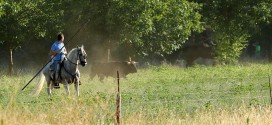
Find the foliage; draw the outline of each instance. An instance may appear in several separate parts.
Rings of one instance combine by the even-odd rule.
[[[21,43],[26,41],[30,38],[35,38],[48,36],[52,31],[56,32],[56,30],[62,30],[59,29],[62,25],[61,21],[63,13],[60,6],[62,1],[57,0],[53,0],[50,2],[42,0],[38,0],[34,1],[30,0],[19,0],[21,1],[13,0],[9,0],[7,1],[3,1],[0,8],[1,8],[3,13],[0,19],[0,26],[1,30],[0,32],[1,38],[0,36],[0,41],[11,49],[18,47]]]
[[[2,5],[3,7],[4,1],[2,0],[0,0],[0,18],[3,14],[3,10]]]
[[[84,7],[81,15],[82,19],[86,19],[87,17],[91,17],[92,21],[90,28],[102,34],[106,37],[103,41],[105,46],[110,39],[112,43],[121,45],[128,54],[131,55],[142,57],[146,56],[151,57],[155,55],[163,55],[172,53],[175,50],[179,49],[189,36],[191,36],[192,31],[202,31],[203,26],[209,27],[215,34],[213,41],[213,43],[217,44],[215,50],[218,55],[217,59],[222,63],[229,63],[236,62],[242,50],[246,46],[248,39],[252,34],[251,30],[256,30],[258,26],[257,24],[264,22],[268,23],[271,18],[271,1],[267,0],[256,1],[254,0],[231,1],[217,0],[206,1],[198,0],[189,1],[183,0],[157,1],[153,0],[143,1],[129,1],[118,0],[114,1],[106,0],[101,1],[97,0],[93,0],[88,4],[81,5]],[[227,52],[231,49],[235,49],[235,52]],[[228,40],[232,44],[226,44]]]
[[[114,1],[106,0],[100,1],[96,0],[92,0],[85,10],[82,15],[85,20],[87,17],[91,17],[92,22],[90,27],[96,31],[102,33],[107,38],[102,42],[106,43],[109,39],[115,44],[121,45],[127,49],[131,55],[142,55],[146,56],[151,55],[162,55],[173,51],[181,47],[182,43],[184,43],[191,34],[192,31],[202,31],[202,26],[200,20],[201,16],[198,12],[201,8],[200,4],[189,2],[185,0],[174,1],[176,0],[160,1],[153,0],[143,1],[130,1],[118,0]]]
[[[192,36],[192,32],[202,32],[204,27],[211,29],[214,33],[212,42],[216,44],[215,49],[218,61],[222,63],[229,63],[236,62],[242,50],[246,45],[254,31],[263,26],[267,27],[271,25],[272,5],[271,0],[242,0],[238,1],[232,0],[211,0],[207,1],[199,0],[170,0],[166,1],[148,0],[144,1],[106,0],[52,0],[48,1],[44,0],[38,0],[34,1],[28,0],[0,0],[0,45],[7,49],[13,49],[29,42],[36,44],[35,40],[29,41],[33,38],[48,38],[60,31],[64,31],[67,36],[73,36],[80,25],[90,19],[88,26],[84,27],[85,32],[78,36],[83,42],[90,50],[99,50],[93,53],[103,55],[110,47],[116,50],[121,54],[126,54],[130,56],[138,57],[137,59],[145,57],[155,57],[170,54],[181,47],[188,37]],[[268,41],[264,44],[271,44]]]
[[[271,19],[271,15],[272,9],[271,7],[272,1],[268,0],[259,0],[261,1],[253,0],[238,0],[240,1],[230,0],[227,1],[223,0],[214,0],[208,1],[194,0],[203,4],[203,9],[200,13],[203,15],[203,19],[207,26],[208,26],[214,31],[216,35],[214,41],[215,44],[219,44],[216,47],[217,52],[215,53],[219,54],[217,58],[222,63],[227,63],[236,61],[240,54],[247,41],[251,34],[249,31],[258,27],[257,23],[265,22],[269,23],[269,19]],[[231,49],[225,49],[229,47]],[[230,52],[233,50],[235,52]]]
[[[182,43],[184,43],[191,34],[192,31],[201,31],[200,14],[197,13],[200,8],[198,4],[186,1],[187,0],[174,1],[176,0],[170,0],[166,2],[153,0],[148,1],[129,1],[131,2],[117,1],[113,2],[113,6],[111,9],[109,17],[111,21],[115,21],[110,24],[117,24],[114,22],[119,22],[120,31],[121,43],[127,46],[131,46],[139,55],[146,55],[155,54],[162,55],[166,53],[170,53],[174,50],[180,48]]]
[[[256,14],[258,18],[259,16],[258,20],[261,21],[263,21],[267,23],[271,24],[272,14],[271,16],[272,10],[271,11],[272,5],[270,0],[262,0],[254,7],[254,11]]]
[[[240,33],[239,30],[237,30],[231,33],[224,32],[216,33],[215,36],[214,40],[217,41],[216,46],[214,50],[216,55],[216,60],[218,63],[219,64],[230,64],[237,63],[240,56],[247,43],[248,34]]]

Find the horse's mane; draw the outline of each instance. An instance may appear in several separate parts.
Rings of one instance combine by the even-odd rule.
[[[73,56],[74,52],[75,50],[76,52],[77,48],[73,48],[67,55],[67,56],[70,60],[74,55]]]

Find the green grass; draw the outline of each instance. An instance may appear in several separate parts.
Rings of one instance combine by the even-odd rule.
[[[120,79],[122,98],[122,118],[128,120],[135,115],[148,121],[155,121],[164,120],[157,117],[167,117],[185,119],[188,115],[195,116],[200,111],[212,111],[220,109],[231,109],[236,110],[242,107],[248,108],[261,106],[266,107],[270,105],[269,88],[269,81],[268,77],[270,70],[271,64],[245,64],[243,65],[220,66],[210,67],[197,66],[189,68],[182,68],[168,65],[164,65],[157,67],[151,67],[147,69],[140,69],[137,73],[128,75],[127,79]],[[101,83],[96,76],[94,80],[89,80],[87,68],[79,68],[82,70],[80,92],[80,97],[76,97],[74,87],[71,85],[71,95],[67,97],[63,86],[58,90],[53,90],[53,94],[52,98],[47,97],[45,86],[38,97],[32,97],[30,94],[36,83],[37,79],[34,79],[32,83],[21,93],[20,90],[33,76],[36,71],[26,71],[24,70],[18,71],[18,76],[10,77],[5,75],[1,75],[0,102],[0,117],[4,123],[17,123],[9,118],[10,115],[24,115],[26,120],[22,120],[23,123],[29,123],[60,124],[70,120],[67,119],[59,120],[63,116],[73,119],[79,119],[84,124],[107,124],[115,122],[115,103],[117,91],[117,80],[113,78],[107,78]],[[27,119],[35,117],[39,117],[36,119]]]

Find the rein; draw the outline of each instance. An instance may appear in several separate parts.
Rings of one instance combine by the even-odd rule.
[[[77,75],[76,70],[74,74],[70,73],[67,69],[67,67],[66,69],[64,64],[63,66],[64,70],[70,75],[73,77],[75,77]],[[69,62],[72,64],[76,65],[77,67],[78,63],[75,63],[71,61],[67,56],[66,58],[68,61]],[[77,62],[79,59],[79,54],[77,54]]]
[[[77,63],[72,62],[68,57],[65,58],[71,63],[77,66],[78,65],[78,61]],[[79,59],[79,53],[77,53],[77,62]]]
[[[69,58],[66,58],[69,62],[77,66],[79,64],[77,63],[72,62]],[[78,60],[78,59],[77,58],[77,60]]]
[[[75,77],[77,75],[76,70],[74,74],[70,73],[65,67],[65,65],[63,65],[63,68],[65,71],[66,72],[73,77]]]

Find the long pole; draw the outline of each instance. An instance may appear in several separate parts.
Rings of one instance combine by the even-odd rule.
[[[22,91],[28,86],[39,73],[43,70],[46,65],[52,61],[52,60],[56,55],[48,61],[34,76],[21,90]],[[83,27],[87,25],[87,24],[90,20],[90,19],[86,21],[77,31],[71,38],[71,39],[67,41],[69,42],[66,42],[66,45],[80,32]],[[59,50],[61,50],[66,46],[64,46]]]

